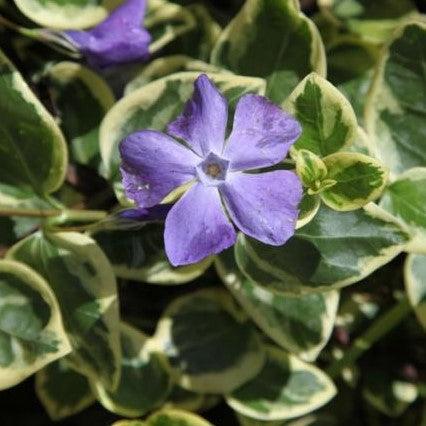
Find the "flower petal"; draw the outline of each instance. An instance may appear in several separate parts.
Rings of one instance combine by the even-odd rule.
[[[187,192],[171,209],[166,219],[164,236],[166,253],[173,266],[195,263],[212,254],[217,254],[235,243],[236,235],[234,228],[227,218],[222,206],[217,188],[202,186],[199,182]]]
[[[120,152],[122,159],[121,169],[124,187],[127,197],[135,201],[139,207],[151,207],[158,203],[175,188],[193,179],[196,172],[195,167],[202,160],[191,151],[168,136],[160,132],[151,130],[143,130],[130,135],[123,140],[120,145]]]
[[[151,40],[150,34],[143,27],[143,20],[146,4],[146,0],[128,0],[113,11],[104,21],[89,31],[66,31],[65,34],[78,48],[86,57],[89,64],[96,68],[103,68],[111,66],[140,60],[145,62],[149,57],[149,44]]]
[[[146,0],[127,0],[113,10],[107,18],[98,25],[92,29],[92,32],[97,35],[105,34],[110,29],[120,30],[124,24],[125,25],[136,27],[141,27],[145,13],[147,2]]]
[[[242,96],[237,105],[234,118],[233,129],[224,150],[224,157],[231,161],[230,170],[243,170],[271,166],[284,159],[290,147],[297,139],[301,132],[301,127],[295,119],[264,97],[257,95],[250,94]]]
[[[180,138],[187,142],[197,154],[205,156],[211,151],[219,155],[222,151],[225,138],[225,134],[227,122],[227,103],[225,99],[212,82],[204,73],[197,78],[194,84],[194,92],[192,97],[186,104],[183,113],[178,116],[176,120],[170,123],[167,130],[170,135]]]
[[[119,211],[116,215],[121,219],[132,221],[136,221],[139,223],[151,222],[160,221],[164,221],[166,217],[172,206],[171,204],[159,204],[152,207],[146,208],[132,208]],[[114,217],[114,215],[111,216]]]
[[[302,197],[302,186],[296,174],[290,171],[282,170],[259,174],[234,173],[229,176],[227,182],[219,189],[224,200],[230,217],[240,230],[244,233],[267,244],[276,245],[282,245],[294,234],[296,222],[298,215],[298,206]]]

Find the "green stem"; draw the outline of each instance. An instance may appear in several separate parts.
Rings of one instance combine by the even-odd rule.
[[[9,217],[7,216],[32,217],[45,218],[58,216],[62,214],[62,210],[50,209],[32,209],[10,208],[0,208],[0,216],[4,216]]]
[[[77,59],[81,58],[81,55],[76,47],[68,40],[57,31],[41,28],[40,30],[39,28],[31,29],[20,26],[0,15],[0,25],[1,25],[16,32],[25,36],[44,43],[50,44],[52,48],[62,53]]]
[[[107,216],[107,212],[100,210],[65,210],[63,213],[63,217],[65,222],[94,222],[103,219]]]
[[[339,377],[343,370],[348,367],[353,365],[357,359],[361,357],[364,353],[370,349],[372,345],[393,329],[397,325],[411,312],[411,307],[406,297],[404,296],[389,310],[383,314],[368,328],[366,332],[355,340],[349,350],[345,352],[342,358],[337,360],[328,367],[327,372],[331,378],[335,378]]]
[[[0,25],[17,32],[23,34],[23,32],[21,31],[25,30],[25,29],[3,17],[4,16],[0,15]]]
[[[104,219],[107,215],[107,211],[97,210],[83,210],[39,209],[9,208],[0,208],[0,216],[11,216],[43,218],[55,218],[58,222],[63,223],[71,221],[74,222],[92,222]]]

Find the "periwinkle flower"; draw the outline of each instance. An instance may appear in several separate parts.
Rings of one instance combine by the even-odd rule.
[[[158,204],[174,189],[193,180],[193,184],[168,212],[165,222],[165,249],[170,262],[175,266],[194,263],[212,254],[216,254],[236,243],[236,232],[230,220],[244,233],[267,244],[282,245],[293,235],[298,214],[298,205],[302,196],[302,186],[298,177],[292,171],[280,170],[253,174],[254,169],[271,166],[281,161],[300,134],[301,128],[297,121],[264,97],[252,94],[243,95],[237,104],[232,131],[225,143],[228,112],[228,107],[225,99],[206,75],[200,75],[195,82],[194,94],[186,105],[182,114],[167,127],[168,135],[155,130],[142,130],[129,135],[119,144],[122,160],[121,171],[126,195],[142,208],[150,207]],[[183,141],[185,145],[176,141],[172,136]]]
[[[65,37],[84,55],[89,65],[95,68],[104,68],[125,63],[137,61],[146,61],[149,57],[149,46],[151,39],[149,32],[144,28],[142,24],[146,6],[146,0],[127,0],[113,11],[107,18],[95,27],[87,31],[76,31],[72,30],[64,32]]]

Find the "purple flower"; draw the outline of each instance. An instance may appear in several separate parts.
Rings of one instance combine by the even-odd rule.
[[[298,122],[264,97],[252,94],[244,95],[237,104],[232,131],[225,144],[225,135],[227,124],[227,102],[206,75],[200,75],[196,81],[193,97],[188,101],[182,114],[167,127],[169,135],[153,130],[144,130],[131,134],[123,140],[120,146],[123,182],[127,196],[135,201],[139,207],[148,207],[156,205],[175,188],[190,181],[194,181],[193,186],[176,202],[167,215],[165,223],[165,247],[168,258],[174,266],[194,263],[209,255],[218,253],[234,244],[236,239],[236,232],[230,220],[244,233],[265,243],[273,245],[282,245],[293,235],[298,214],[298,205],[302,196],[302,187],[298,177],[291,171],[281,170],[262,173],[244,173],[248,171],[277,164],[286,156],[289,148],[300,135],[301,129]],[[171,136],[184,140],[186,145],[176,141]]]
[[[149,57],[149,45],[151,37],[147,30],[143,28],[142,23],[145,12],[146,0],[128,0],[118,7],[101,23],[89,31],[66,31],[64,35],[86,58],[89,64],[95,68],[103,68],[124,63],[136,61],[146,61]]]

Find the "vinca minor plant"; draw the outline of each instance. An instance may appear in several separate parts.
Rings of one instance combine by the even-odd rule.
[[[0,425],[30,425],[213,426],[425,425],[426,413],[426,18],[412,0],[229,0],[0,0]]]

